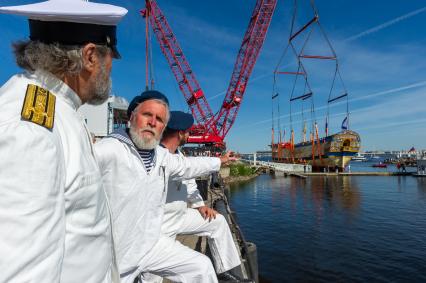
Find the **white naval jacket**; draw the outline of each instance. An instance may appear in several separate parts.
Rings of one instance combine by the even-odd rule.
[[[113,252],[109,211],[106,195],[102,185],[100,172],[93,153],[91,141],[83,120],[76,110],[82,102],[74,91],[51,74],[39,71],[32,74],[27,73],[13,76],[0,90],[0,282],[112,282]],[[56,102],[53,128],[49,129],[34,123],[20,119],[28,84],[33,84],[48,90],[56,96]]]
[[[164,211],[164,215],[161,230],[162,233],[168,236],[174,236],[176,235],[184,220],[184,216],[188,207],[193,208],[197,208],[205,205],[202,197],[197,187],[196,179],[191,179],[189,180],[169,180],[167,196]],[[183,157],[183,155],[180,151],[176,154]]]
[[[111,206],[113,218],[115,243],[120,273],[123,277],[133,273],[142,271],[140,265],[143,258],[159,239],[160,235],[164,206],[167,193],[167,186],[169,178],[181,178],[188,179],[220,170],[220,158],[185,158],[171,153],[158,145],[155,150],[155,165],[147,174],[140,155],[130,141],[126,143],[115,138],[105,138],[95,144],[95,150],[101,170],[105,187]]]

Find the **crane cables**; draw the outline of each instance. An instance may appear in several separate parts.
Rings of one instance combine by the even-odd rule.
[[[328,126],[330,111],[330,104],[340,101],[346,97],[346,114],[348,119],[349,115],[348,93],[342,78],[336,53],[325,31],[320,22],[317,9],[313,0],[309,0],[311,15],[298,29],[297,27],[297,19],[301,2],[309,2],[307,1],[294,0],[294,4],[290,32],[287,45],[282,54],[274,71],[273,100],[278,101],[278,108],[279,110],[278,87],[278,75],[292,75],[294,78],[289,91],[289,118],[291,131],[294,131],[293,124],[294,120],[293,113],[294,103],[301,101],[302,130],[303,134],[302,138],[305,142],[306,129],[305,122],[306,117],[305,112],[304,101],[310,100],[311,106],[311,136],[316,137],[318,146],[320,143],[316,118],[313,92],[309,81],[307,69],[305,62],[309,60],[334,61],[334,68],[330,88],[328,92],[325,133],[328,135]],[[319,36],[321,37],[327,53],[318,54],[316,51],[310,52],[308,48],[315,32],[319,32]],[[289,52],[295,62],[297,67],[290,71],[282,71],[281,68],[286,67],[288,68],[291,64],[284,60]],[[278,128],[281,132],[280,124],[281,115],[279,112],[278,117],[274,117],[274,107],[272,107],[273,125],[274,128],[274,120],[277,119]],[[282,67],[284,62],[288,63]],[[318,44],[314,44],[316,48]]]
[[[153,58],[152,51],[151,34],[149,26],[149,19],[148,21],[149,14],[149,10],[145,10],[147,11],[141,11],[141,13],[145,19],[145,90],[154,89],[154,82],[155,84],[154,73]]]

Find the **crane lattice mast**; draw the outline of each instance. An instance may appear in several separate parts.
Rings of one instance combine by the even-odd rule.
[[[163,13],[160,9],[155,1],[146,0],[146,8],[142,12],[142,16],[147,17],[160,46],[162,52],[166,58],[181,91],[187,103],[190,108],[196,122],[203,127],[200,129],[211,130],[215,135],[215,129],[208,126],[214,116],[212,111],[200,86],[174,34]]]
[[[147,17],[160,46],[162,52],[166,58],[171,69],[177,81],[178,85],[186,100],[197,123],[191,130],[188,142],[193,143],[212,143],[222,145],[225,137],[234,123],[245,92],[248,81],[253,69],[266,36],[267,31],[275,9],[277,0],[257,0],[256,5],[251,17],[248,28],[243,39],[231,77],[231,81],[228,87],[226,95],[218,114],[214,116],[203,92],[173,32],[164,15],[154,0],[146,0],[146,8],[142,12],[142,16]]]
[[[231,77],[230,83],[228,87],[226,95],[219,113],[215,121],[220,136],[223,140],[235,121],[239,109],[251,74],[259,54],[260,50],[263,45],[269,25],[273,15],[276,5],[276,0],[258,0],[252,14],[250,22],[241,45]]]

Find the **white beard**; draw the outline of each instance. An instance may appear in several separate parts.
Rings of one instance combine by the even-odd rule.
[[[129,130],[129,134],[133,142],[138,149],[143,150],[151,150],[158,146],[160,142],[161,136],[157,139],[156,136],[150,137],[142,137],[139,133],[143,131],[145,129],[143,128],[139,130],[137,129],[132,125],[131,125]]]

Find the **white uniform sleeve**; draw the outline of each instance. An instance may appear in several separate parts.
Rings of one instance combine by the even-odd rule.
[[[197,184],[195,179],[189,179],[191,180],[186,180],[182,181],[182,185],[186,186],[187,192],[187,201],[190,207],[193,208],[197,208],[205,205],[202,197],[197,187]]]
[[[65,171],[64,160],[62,148],[58,146],[59,142],[54,141],[53,134],[43,127],[27,122],[17,122],[0,125],[0,267],[0,282],[59,282],[64,251],[65,233],[65,207],[64,203]]]
[[[181,156],[177,154],[172,154],[167,151],[167,155],[165,159],[165,165],[169,168],[170,176],[173,180],[185,180],[195,178],[204,175],[219,171],[221,164],[220,159],[215,157],[187,157]]]
[[[94,149],[96,160],[101,171],[103,175],[107,169],[108,167],[111,171],[111,163],[117,163],[114,161],[116,161],[113,155],[114,151],[110,144],[111,140],[107,138],[104,139],[99,141],[94,144]],[[116,167],[115,165],[114,168]]]

